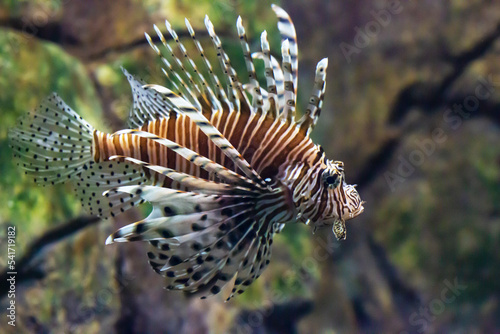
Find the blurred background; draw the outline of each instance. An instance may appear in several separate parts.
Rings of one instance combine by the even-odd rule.
[[[15,126],[17,118],[54,91],[100,131],[123,129],[132,101],[129,87],[120,66],[152,83],[165,83],[158,60],[143,37],[144,30],[153,35],[154,22],[165,32],[163,20],[167,18],[182,37],[186,36],[184,17],[189,18],[205,48],[210,44],[202,20],[208,14],[242,78],[245,71],[235,27],[236,17],[241,14],[253,52],[259,50],[261,30],[267,29],[274,56],[280,58],[279,36],[270,2],[262,0],[207,1],[140,0],[1,0],[0,5],[0,266],[0,333],[474,333],[500,332],[500,2],[473,0],[371,1],[292,0],[279,3],[291,16],[297,29],[299,52],[299,110],[303,110],[311,90],[316,62],[329,56],[325,103],[320,121],[312,136],[332,159],[345,161],[347,182],[356,184],[363,199],[367,201],[365,213],[347,224],[347,241],[337,242],[329,228],[313,234],[306,225],[289,225],[275,239],[271,265],[246,293],[225,304],[218,298],[186,299],[182,293],[164,291],[161,277],[150,270],[142,243],[103,246],[107,236],[119,227],[147,215],[148,207],[112,220],[99,220],[83,212],[70,184],[39,188],[15,165],[7,140],[8,129]],[[8,226],[16,226],[16,328],[8,326],[7,241]]]

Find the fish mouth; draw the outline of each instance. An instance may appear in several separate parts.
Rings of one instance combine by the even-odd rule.
[[[365,202],[361,202],[360,204],[355,210],[351,211],[346,215],[345,215],[339,219],[336,219],[333,223],[332,230],[338,241],[339,240],[345,240],[346,238],[346,227],[345,222],[350,219],[354,218],[361,214],[364,210],[363,203]]]
[[[361,202],[360,202],[359,206],[342,217],[342,219],[347,220],[353,219],[359,215],[364,212],[364,208],[363,204],[367,202],[363,201]]]

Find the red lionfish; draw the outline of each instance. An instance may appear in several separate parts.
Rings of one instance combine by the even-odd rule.
[[[297,120],[295,111],[297,82],[298,51],[294,26],[288,14],[277,6],[273,6],[282,40],[282,63],[271,55],[266,32],[261,34],[261,52],[251,53],[240,16],[236,24],[250,82],[242,85],[207,15],[205,24],[218,58],[223,74],[217,76],[187,18],[185,23],[205,70],[201,73],[167,20],[166,28],[177,46],[178,57],[159,29],[154,26],[167,55],[156,46],[147,33],[146,38],[165,66],[163,71],[173,89],[146,83],[123,70],[132,88],[133,102],[128,129],[109,134],[96,130],[54,94],[45,99],[36,111],[23,118],[18,127],[10,132],[11,145],[26,173],[34,175],[37,184],[58,183],[68,179],[74,182],[79,196],[89,211],[102,217],[114,216],[144,201],[150,202],[154,208],[147,218],[119,229],[107,238],[106,245],[115,242],[148,241],[150,249],[147,255],[152,268],[166,279],[167,289],[205,296],[218,293],[229,281],[233,287],[229,298],[241,293],[258,277],[269,263],[273,238],[288,222],[301,221],[315,228],[332,225],[337,239],[346,239],[345,221],[363,213],[363,204],[354,186],[346,183],[343,162],[327,160],[324,151],[308,137],[319,117],[324,97],[327,59],[321,60],[317,65],[313,89],[305,114]],[[264,61],[266,90],[259,85],[253,59]]]

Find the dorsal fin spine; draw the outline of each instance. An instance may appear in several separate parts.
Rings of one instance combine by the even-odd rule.
[[[262,112],[263,100],[262,98],[260,85],[257,79],[254,65],[250,54],[250,50],[247,39],[245,30],[242,24],[241,16],[239,16],[236,24],[239,37],[244,57],[247,70],[249,77],[250,83],[252,87],[251,93],[252,97],[252,106],[257,112]]]
[[[296,31],[293,23],[290,17],[287,12],[280,7],[273,4],[272,8],[278,18],[278,29],[281,35],[282,41],[289,40],[289,52],[291,60],[291,66],[292,78],[294,89],[294,94],[298,93],[297,92],[298,76],[298,48],[297,44]]]
[[[267,33],[265,30],[261,35],[261,47],[263,56],[262,58],[264,62],[265,68],[266,81],[267,89],[267,99],[269,102],[269,113],[274,117],[278,117],[277,103],[277,91],[276,84],[274,76],[274,71],[271,64],[270,51],[269,43],[267,39]]]
[[[284,75],[284,86],[285,90],[284,94],[285,104],[283,114],[282,113],[283,118],[289,122],[294,121],[295,117],[295,98],[293,79],[291,65],[291,60],[289,50],[289,41],[285,40],[282,44],[282,67]]]
[[[230,103],[224,90],[222,87],[218,77],[214,73],[212,66],[210,62],[207,58],[205,54],[204,50],[200,43],[195,36],[195,32],[187,19],[186,24],[188,30],[199,53],[208,72],[208,76],[212,86],[213,91],[217,92],[218,96],[217,103],[225,104],[229,109]]]
[[[241,84],[237,77],[237,74],[233,67],[231,66],[229,58],[222,48],[221,42],[219,38],[215,32],[214,27],[208,16],[205,16],[205,25],[215,47],[220,64],[225,74],[226,79],[229,86],[228,91],[229,98],[231,98],[231,94],[237,100],[247,105],[251,105],[250,104]],[[230,93],[233,89],[237,92]]]
[[[167,67],[168,71],[163,68],[162,67],[162,71],[177,92],[181,95],[185,95],[186,89],[185,85],[182,85],[182,78],[180,78],[178,74],[173,70],[172,66],[168,60],[164,57],[162,53],[159,49],[154,43],[152,39],[148,33],[145,33],[145,36],[148,42],[151,47],[157,54],[160,58],[164,65]],[[175,77],[184,88],[182,89],[180,88],[174,79]],[[187,93],[189,97],[189,89]],[[171,78],[170,74],[173,76]]]
[[[189,82],[192,89],[188,86],[179,74],[179,71],[174,71],[171,65],[169,69],[179,81],[179,82],[183,87],[185,91],[186,96],[194,106],[201,110],[201,106],[198,100],[198,98],[201,94],[198,86],[194,82],[190,74],[184,67],[182,63],[178,57],[174,54],[173,50],[166,40],[164,36],[158,27],[154,24],[154,28],[160,40],[166,49],[170,54],[171,57],[180,71],[180,73],[183,73]],[[165,23],[168,29],[170,24],[166,20]],[[164,55],[160,57],[165,58]]]

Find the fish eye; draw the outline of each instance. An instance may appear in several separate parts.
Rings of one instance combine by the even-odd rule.
[[[337,181],[338,177],[337,173],[332,176],[328,176],[325,181],[326,181],[327,184],[332,185]]]
[[[325,185],[330,188],[335,188],[340,184],[340,180],[341,178],[339,174],[335,172],[327,171],[326,170],[323,174],[323,177]]]

